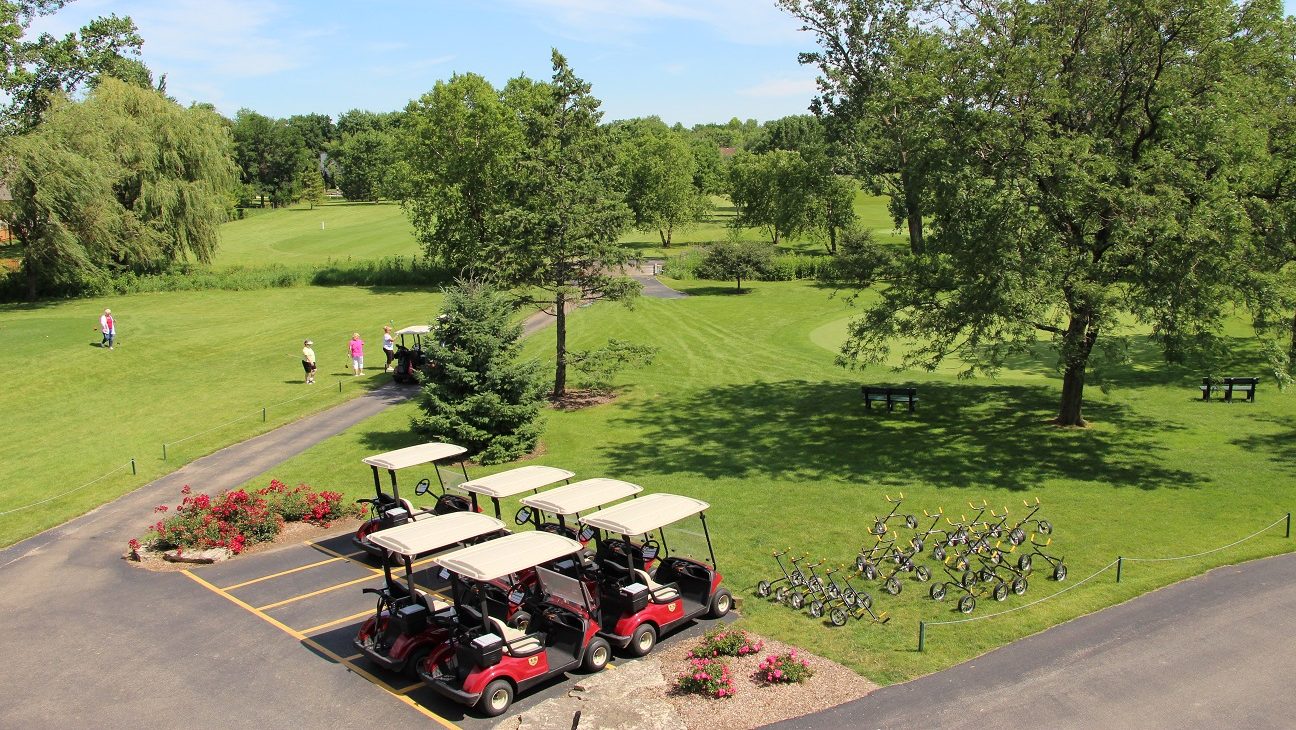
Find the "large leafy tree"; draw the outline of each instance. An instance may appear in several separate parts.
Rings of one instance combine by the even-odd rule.
[[[240,109],[235,118],[232,129],[241,182],[251,187],[262,200],[268,198],[273,208],[288,205],[299,196],[306,172],[318,168],[318,163],[297,128],[286,120],[275,120],[248,109]]]
[[[640,120],[619,144],[620,167],[624,180],[628,204],[633,214],[634,226],[640,230],[657,232],[664,248],[670,248],[675,230],[694,224],[711,209],[710,200],[696,184],[697,166],[690,143],[684,135],[655,120]]]
[[[1296,49],[1278,3],[1268,0],[1239,5],[1227,0],[1011,0],[973,4],[951,0],[907,16],[895,35],[928,46],[935,37],[956,74],[943,84],[942,133],[916,139],[932,198],[932,232],[922,256],[904,256],[861,277],[861,281],[889,280],[877,304],[852,326],[841,361],[884,363],[897,336],[915,344],[903,354],[906,365],[931,367],[955,354],[976,369],[994,371],[1009,353],[1033,346],[1042,332],[1056,344],[1063,381],[1057,424],[1082,426],[1083,390],[1090,358],[1098,339],[1127,317],[1148,327],[1172,358],[1216,332],[1237,284],[1234,273],[1250,249],[1254,228],[1245,206],[1252,176],[1266,164],[1275,88],[1266,78],[1291,78]],[[897,3],[849,3],[859,13],[837,29],[847,41]],[[896,84],[927,82],[926,71],[901,68]],[[845,100],[833,109],[850,124],[857,107]]]
[[[793,237],[812,229],[815,224],[815,200],[814,179],[818,173],[797,151],[774,149],[760,154],[742,152],[735,156],[730,166],[730,197],[736,208],[735,226],[758,227],[764,229],[774,245],[778,245],[784,238]]]

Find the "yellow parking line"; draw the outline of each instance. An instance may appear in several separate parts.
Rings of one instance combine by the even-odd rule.
[[[356,665],[349,659],[340,656],[306,636],[234,596],[185,569],[182,573],[199,584],[278,628],[309,647],[314,651],[345,666],[350,670],[422,714],[450,730],[458,730],[459,726],[422,706],[405,695],[400,694],[385,682]]]
[[[327,564],[332,563],[345,558],[339,557],[335,557],[306,565],[272,574],[249,580],[233,585],[221,588],[226,591],[234,590],[263,581],[275,578]]]
[[[339,619],[301,630],[305,634],[310,634],[320,630],[349,622],[361,617],[369,615],[375,612],[371,609],[357,613],[351,616],[344,617]]]
[[[368,569],[373,570],[374,568],[366,563],[355,559],[352,555],[345,555],[326,547],[310,541],[303,541],[304,544],[325,553],[363,566]],[[364,555],[367,553],[361,552],[353,555]],[[382,569],[378,569],[380,573]]]
[[[273,603],[257,607],[257,610],[265,611],[318,595],[349,586],[372,580],[380,576],[373,575],[369,575],[364,577],[327,587],[322,589],[299,595]]]
[[[404,695],[412,691],[425,686],[424,682],[418,682],[402,688],[396,689],[395,692],[397,694]]]

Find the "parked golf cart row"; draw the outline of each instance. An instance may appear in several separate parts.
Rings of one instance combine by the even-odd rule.
[[[589,479],[539,492],[574,475],[552,467],[525,467],[452,486],[441,480],[442,494],[435,506],[421,511],[399,496],[395,471],[421,463],[434,465],[462,454],[449,444],[426,444],[365,459],[374,471],[376,492],[371,529],[356,537],[357,544],[378,555],[384,564],[385,586],[364,591],[378,596],[374,615],[362,624],[354,644],[378,666],[420,677],[441,694],[495,716],[505,711],[518,691],[577,667],[596,672],[606,665],[614,645],[641,656],[650,652],[662,635],[705,613],[716,618],[729,612],[733,600],[718,574],[702,501],[668,493],[637,497],[642,487],[615,479]],[[701,560],[670,549],[664,528],[697,516],[707,544]],[[534,529],[512,534],[499,519],[500,499],[528,491],[514,522]],[[429,568],[442,591],[416,581],[421,557],[435,553]],[[496,517],[482,514],[479,497],[491,497]],[[390,471],[391,495],[383,492],[379,468]],[[445,496],[459,496],[462,489],[466,504],[446,505]],[[634,498],[582,516],[582,512],[625,498]],[[424,479],[415,494],[427,494],[431,480]],[[394,573],[393,564],[403,566],[403,577]]]

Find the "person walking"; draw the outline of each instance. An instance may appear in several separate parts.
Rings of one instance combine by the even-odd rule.
[[[383,333],[382,348],[386,358],[385,372],[392,372],[394,368],[392,363],[395,355],[395,346],[392,334],[392,328],[389,324],[383,327]]]
[[[317,368],[316,357],[313,347],[313,342],[309,339],[305,339],[302,351],[302,363],[305,373],[305,384],[314,384],[315,380],[315,372]]]
[[[100,329],[102,336],[101,347],[105,346],[110,350],[114,349],[115,331],[115,323],[110,309],[106,308],[100,318]]]
[[[354,375],[358,376],[362,375],[364,367],[364,343],[358,332],[353,334],[349,344],[349,350],[353,365]]]

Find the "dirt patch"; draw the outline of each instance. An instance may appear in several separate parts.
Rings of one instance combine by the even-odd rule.
[[[668,691],[667,698],[688,728],[697,730],[719,728],[730,730],[744,730],[822,710],[864,696],[879,687],[875,684],[839,664],[784,643],[749,633],[753,640],[759,638],[765,642],[765,647],[754,655],[729,658],[729,666],[736,690],[735,697],[718,699]],[[758,666],[770,654],[781,654],[796,650],[797,657],[807,660],[815,674],[802,684],[767,684],[753,678]],[[657,649],[653,656],[658,657],[669,688],[687,666],[687,653],[698,641],[686,641]]]
[[[616,393],[590,390],[574,390],[570,389],[560,398],[551,400],[551,404],[555,409],[565,411],[574,411],[590,407],[606,404],[616,399]]]
[[[302,522],[287,522],[281,532],[271,541],[251,545],[229,560],[236,561],[245,556],[264,552],[286,545],[356,531],[363,522],[362,518],[348,518],[331,522],[328,527]],[[141,561],[130,560],[129,552],[122,555],[123,559],[140,568],[156,572],[177,572],[192,568],[192,565],[164,561],[160,552],[146,552]]]

